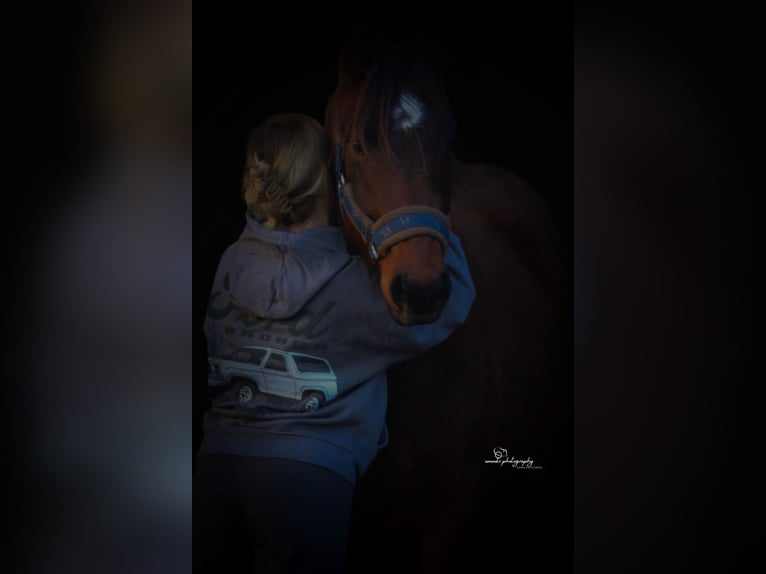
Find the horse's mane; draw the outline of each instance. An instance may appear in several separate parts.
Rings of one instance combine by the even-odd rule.
[[[440,68],[434,64],[433,58],[420,46],[410,43],[383,43],[371,49],[367,47],[366,60],[355,64],[366,73],[365,79],[348,131],[351,140],[360,142],[368,149],[372,149],[404,170],[420,171],[430,175],[445,162],[445,156],[452,149],[455,133],[455,124],[450,108]]]

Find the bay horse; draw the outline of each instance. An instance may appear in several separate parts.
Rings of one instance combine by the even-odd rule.
[[[380,269],[380,288],[394,318],[404,325],[433,322],[449,293],[439,228],[440,214],[448,214],[450,228],[461,237],[478,295],[466,323],[441,345],[389,370],[388,422],[390,441],[357,486],[351,532],[348,571],[355,572],[421,571],[433,572],[472,567],[496,554],[498,548],[529,549],[543,538],[553,546],[569,544],[569,526],[549,524],[558,504],[567,504],[571,477],[571,454],[564,445],[569,443],[569,348],[566,297],[566,258],[562,255],[560,235],[540,195],[521,178],[498,166],[465,164],[454,157],[455,124],[441,69],[421,46],[399,42],[345,48],[338,65],[338,83],[327,104],[325,125],[334,147],[333,165],[339,190],[353,185],[353,201],[339,195],[342,224],[350,244]],[[422,215],[419,227],[380,253],[370,230],[403,210]],[[534,459],[537,470],[521,471],[491,463],[499,447],[517,458]],[[498,513],[503,527],[495,527]]]

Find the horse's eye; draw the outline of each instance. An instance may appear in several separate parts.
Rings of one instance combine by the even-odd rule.
[[[365,155],[365,152],[363,147],[359,141],[353,141],[352,144],[352,150],[359,155]]]

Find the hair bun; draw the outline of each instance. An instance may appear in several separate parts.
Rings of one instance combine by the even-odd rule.
[[[310,116],[296,113],[285,113],[271,116],[250,132],[246,149],[242,185],[242,197],[246,204],[248,211],[270,228],[287,228],[307,220],[319,205],[316,199],[330,192],[326,161],[329,153],[329,139],[320,123]],[[329,209],[328,205],[322,205],[321,209]]]
[[[273,176],[271,173],[271,167],[269,164],[253,157],[254,161],[249,170],[249,175],[260,190],[263,190],[267,188],[273,180]]]
[[[275,176],[274,172],[270,165],[258,158],[254,158],[254,164],[250,169],[250,174],[254,182],[257,193],[265,198],[267,204],[271,205],[279,214],[287,214],[291,212],[294,206],[282,184]]]

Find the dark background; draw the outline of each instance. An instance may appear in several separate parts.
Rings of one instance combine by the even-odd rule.
[[[575,267],[575,568],[582,572],[751,572],[766,570],[764,431],[764,318],[763,227],[764,89],[760,72],[763,49],[762,23],[740,4],[679,10],[666,3],[578,8],[575,15],[574,165]]]
[[[240,235],[244,222],[244,207],[240,198],[241,172],[246,133],[272,113],[297,110],[323,121],[326,103],[335,86],[338,56],[350,37],[363,29],[392,38],[408,39],[415,35],[439,49],[446,65],[447,89],[457,124],[456,157],[462,161],[500,165],[530,183],[545,200],[565,240],[564,253],[571,253],[572,221],[572,46],[571,13],[564,9],[552,14],[547,8],[518,5],[505,17],[454,12],[426,18],[377,19],[344,15],[286,22],[277,15],[221,19],[197,17],[195,68],[196,75],[194,207],[194,450],[201,440],[201,414],[206,405],[206,347],[201,328],[214,271],[223,250]],[[514,496],[524,495],[522,480],[499,506],[507,516],[495,516],[488,506],[480,515],[497,524],[492,543],[484,541],[483,546],[504,545],[525,556],[507,557],[519,564],[570,565],[572,538],[572,445],[570,441],[558,444],[560,459],[545,470],[557,497],[547,502],[543,493],[535,492],[543,518],[512,515]],[[572,393],[562,392],[558,409],[572,411]],[[560,424],[571,429],[570,418]],[[556,388],[572,388],[566,381]]]

